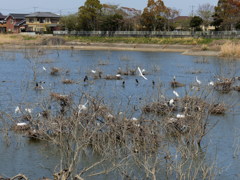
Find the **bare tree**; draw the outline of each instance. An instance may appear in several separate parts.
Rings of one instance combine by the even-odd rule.
[[[212,17],[214,13],[214,6],[210,5],[212,4],[207,3],[205,4],[199,5],[197,12],[197,15],[201,17],[203,20],[203,24],[205,27],[209,26],[213,19],[213,17]]]

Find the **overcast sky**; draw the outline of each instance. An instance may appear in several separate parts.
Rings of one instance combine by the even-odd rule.
[[[0,12],[1,12],[6,15],[11,12],[20,13],[28,13],[36,11],[49,11],[60,14],[66,14],[73,13],[78,11],[78,7],[83,5],[85,1],[86,0],[12,0],[10,1],[0,0]],[[163,0],[166,6],[174,8],[180,10],[180,14],[183,15],[189,15],[191,14],[193,8],[194,11],[197,10],[198,6],[202,4],[209,3],[215,6],[217,4],[218,0],[210,0],[212,1],[206,0]],[[141,10],[143,10],[147,3],[147,0],[100,0],[101,3],[107,3],[112,4],[129,7],[135,8]]]

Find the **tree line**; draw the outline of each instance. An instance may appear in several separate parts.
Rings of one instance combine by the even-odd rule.
[[[236,30],[240,29],[240,0],[219,0],[215,7],[209,4],[205,4],[199,5],[198,9],[188,17],[177,19],[180,13],[177,9],[166,7],[162,0],[148,0],[146,6],[142,12],[133,8],[121,7],[115,5],[105,4],[101,4],[99,0],[86,0],[83,6],[80,7],[77,13],[62,17],[60,21],[63,28],[70,31],[74,30],[93,31],[131,31],[135,30],[142,31],[171,31],[180,29],[183,30],[204,30],[203,27],[214,26],[216,30]]]

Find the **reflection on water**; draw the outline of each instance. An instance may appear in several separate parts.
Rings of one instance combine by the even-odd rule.
[[[176,76],[177,81],[188,85],[192,84],[196,84],[196,75],[202,83],[202,89],[205,91],[195,92],[201,96],[210,95],[219,102],[223,101],[233,107],[225,116],[211,116],[213,124],[218,119],[217,125],[207,135],[204,140],[204,144],[207,145],[207,156],[216,159],[217,166],[224,169],[220,177],[233,179],[239,176],[239,168],[238,157],[233,157],[235,148],[234,142],[239,134],[238,131],[240,127],[239,118],[239,105],[238,107],[239,96],[238,92],[233,91],[227,94],[221,94],[217,92],[212,92],[207,85],[209,81],[216,80],[219,76],[231,78],[239,75],[239,61],[228,61],[214,57],[207,57],[185,56],[178,53],[146,52],[104,51],[69,51],[65,50],[57,51],[48,51],[36,57],[31,56],[32,50],[26,50],[22,52],[1,51],[0,60],[0,110],[9,113],[13,113],[16,105],[26,107],[43,103],[49,96],[50,92],[55,92],[63,94],[73,94],[79,97],[84,93],[104,97],[107,104],[111,105],[116,108],[116,111],[123,110],[127,110],[127,100],[131,99],[131,103],[135,105],[137,115],[146,101],[148,102],[159,97],[161,92],[170,98],[174,97],[169,82]],[[45,142],[31,142],[20,134],[8,134],[8,143],[6,143],[5,133],[2,131],[0,141],[0,175],[12,176],[22,172],[30,178],[36,179],[45,176],[51,177],[53,170],[59,162],[58,152]],[[93,79],[91,70],[103,72],[103,75],[116,75],[120,67],[122,70],[131,69],[135,69],[139,67],[146,70],[147,81],[138,76],[122,76],[125,83],[123,87],[123,80],[115,80]],[[176,89],[181,97],[190,92],[191,86]],[[45,90],[39,91],[34,90],[36,82],[44,81],[43,86]],[[52,76],[50,73],[52,67],[56,67],[60,69],[60,76]],[[69,79],[77,83],[67,85],[62,83],[63,79]],[[88,165],[89,156],[83,157],[83,161]],[[90,78],[88,83],[84,83],[83,80],[86,75]],[[112,179],[111,175],[108,177],[102,176],[98,179]],[[93,161],[99,157],[91,156]],[[154,86],[151,81],[155,82]],[[49,152],[49,148],[53,149]]]

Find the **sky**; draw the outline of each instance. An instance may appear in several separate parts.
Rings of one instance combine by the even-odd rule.
[[[6,15],[10,13],[30,13],[38,11],[46,11],[64,15],[77,12],[78,11],[78,7],[82,6],[84,4],[85,0],[12,0],[10,1],[0,0],[0,12],[5,15]],[[180,15],[190,15],[192,11],[196,11],[197,10],[199,5],[203,4],[210,3],[212,5],[216,6],[218,0],[212,0],[209,2],[209,0],[163,0],[163,1],[167,7],[176,8],[174,9],[180,10]],[[146,7],[147,3],[147,0],[100,0],[101,3],[105,3],[117,5],[122,6],[129,7],[137,9],[142,10]]]

